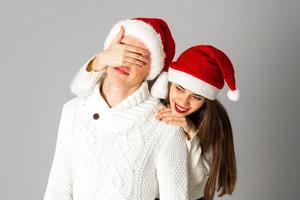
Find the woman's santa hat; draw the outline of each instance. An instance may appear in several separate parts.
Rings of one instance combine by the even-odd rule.
[[[143,42],[150,52],[150,56],[151,62],[150,71],[145,80],[153,80],[160,75],[163,69],[170,64],[173,59],[175,52],[175,43],[173,37],[169,28],[167,24],[164,20],[156,18],[135,18],[121,21],[113,26],[106,39],[104,45],[104,49],[109,48],[110,44],[120,31],[121,26],[123,26],[125,30],[125,36],[129,35],[136,38],[142,42]],[[71,85],[71,89],[74,94],[78,96],[86,96],[90,94],[102,75],[102,72],[88,72],[85,70],[86,66],[85,64],[80,70],[75,77]],[[164,83],[163,79],[166,79],[166,74],[162,74],[153,85],[154,93],[151,88],[151,94],[155,97],[161,97],[159,92],[154,88],[160,88],[160,84]]]
[[[215,100],[219,91],[224,87],[224,79],[231,90],[227,93],[230,100],[237,101],[239,98],[239,92],[236,87],[236,83],[234,73],[234,69],[232,64],[228,57],[220,50],[212,46],[208,45],[199,45],[190,48],[182,53],[179,57],[176,62],[172,62],[169,68],[168,76],[168,80],[190,90],[195,93],[205,97],[211,100]]]

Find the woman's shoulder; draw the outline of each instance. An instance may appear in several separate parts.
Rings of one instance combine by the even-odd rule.
[[[76,105],[81,102],[84,102],[86,98],[80,97],[76,97],[74,98],[73,98],[69,100],[64,103],[64,107],[71,107]]]

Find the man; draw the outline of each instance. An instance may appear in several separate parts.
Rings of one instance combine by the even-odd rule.
[[[71,86],[72,90],[78,97],[66,103],[63,109],[59,128],[55,155],[49,178],[44,200],[94,200],[98,199],[129,200],[152,200],[159,196],[161,200],[183,200],[188,199],[186,154],[185,137],[178,126],[166,125],[156,120],[155,112],[160,105],[159,100],[151,96],[148,87],[147,80],[153,80],[160,74],[164,66],[168,65],[173,58],[175,50],[175,45],[168,26],[163,20],[154,18],[137,18],[122,21],[115,25],[106,39],[104,50],[82,67],[79,73],[75,78]],[[154,90],[153,95],[158,94]]]

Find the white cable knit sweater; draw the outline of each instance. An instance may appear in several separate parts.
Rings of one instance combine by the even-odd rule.
[[[93,93],[85,98],[78,97],[66,103],[63,108],[58,134],[54,158],[45,194],[43,200],[154,200],[159,194],[160,200],[188,200],[187,163],[187,152],[184,135],[179,127],[162,123],[157,121],[153,112],[160,104],[158,100],[151,97],[149,93],[147,83],[143,83],[139,89],[115,107],[110,109],[99,93],[99,85],[96,86]]]
[[[204,196],[204,191],[209,175],[213,157],[211,148],[209,151],[202,154],[202,150],[200,144],[199,137],[195,137],[191,140],[186,139],[186,143],[188,151],[188,178],[189,182],[188,186],[189,190],[189,196],[190,200],[195,200],[200,198]],[[71,87],[72,92],[77,95],[81,96],[85,96],[93,92],[94,87],[97,83],[100,78],[103,74],[103,71],[97,72],[86,72],[87,65],[95,58],[91,57],[81,68],[73,80]]]

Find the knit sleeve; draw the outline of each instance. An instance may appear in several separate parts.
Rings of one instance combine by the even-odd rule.
[[[44,195],[44,200],[72,200],[72,163],[71,159],[72,145],[72,132],[71,134],[72,122],[74,117],[73,115],[74,109],[70,102],[69,102],[64,105],[62,112],[59,126],[55,152],[53,161],[51,169],[45,194]]]
[[[75,96],[83,97],[87,96],[92,93],[92,92],[100,77],[103,75],[104,71],[105,70],[103,70],[99,72],[93,72],[95,71],[88,72],[87,69],[88,64],[96,57],[94,56],[93,56],[82,66],[73,79],[73,80],[70,87],[73,94],[77,95]]]
[[[175,133],[169,134],[171,135],[163,144],[158,154],[157,163],[157,177],[159,185],[159,192],[160,200],[184,200],[188,199],[188,185],[187,162],[187,152],[185,142],[184,134],[178,128]]]

